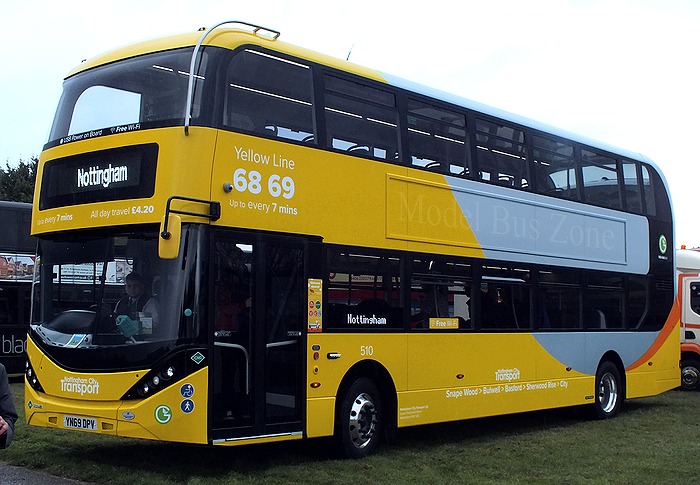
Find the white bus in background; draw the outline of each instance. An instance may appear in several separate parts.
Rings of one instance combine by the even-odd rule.
[[[700,390],[700,248],[692,249],[683,248],[676,251],[676,260],[681,309],[681,387],[686,390]]]

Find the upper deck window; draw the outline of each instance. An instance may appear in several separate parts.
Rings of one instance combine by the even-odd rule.
[[[301,141],[311,141],[313,136],[312,70],[306,65],[263,52],[247,49],[235,54],[230,63],[226,76],[226,102],[223,122],[224,126],[243,131],[247,131]]]
[[[399,161],[399,152],[398,113],[397,113],[395,97],[393,93],[362,84],[330,76],[325,76],[325,109],[327,144],[332,148],[388,161]]]
[[[541,193],[564,198],[577,199],[578,197],[576,178],[576,168],[573,145],[559,141],[538,136],[533,136],[532,140],[535,172],[534,177],[537,184],[537,190]]]
[[[614,159],[599,154],[589,150],[581,150],[582,156],[582,166],[583,182],[586,202],[616,209],[622,208],[621,195],[620,187],[618,181],[617,163]]]
[[[629,211],[637,213],[642,213],[642,197],[641,188],[638,179],[638,164],[630,161],[624,161],[622,165],[624,178],[623,180],[626,199],[626,206]]]
[[[60,140],[64,142],[78,140],[88,137],[80,134],[96,135],[118,133],[151,126],[170,126],[183,124],[187,95],[191,49],[180,49],[136,57],[85,71],[67,79],[50,134],[49,141]],[[201,113],[202,84],[205,79],[204,73],[209,55],[204,51],[201,56],[202,60],[195,77],[195,97],[192,118],[197,119]]]
[[[463,176],[468,174],[468,168],[466,164],[467,144],[466,118],[464,114],[451,111],[415,100],[409,99],[408,104],[407,126],[408,130],[408,141],[412,165],[418,166],[442,173]]]
[[[480,179],[493,182],[510,187],[525,188],[529,187],[529,177],[523,131],[513,126],[477,118],[476,125],[477,159]]]

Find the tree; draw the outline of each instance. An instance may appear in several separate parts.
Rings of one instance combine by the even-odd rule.
[[[22,202],[32,202],[38,164],[38,158],[33,156],[28,161],[20,160],[18,166],[12,167],[8,161],[6,164],[6,168],[0,171],[0,200],[4,200]]]

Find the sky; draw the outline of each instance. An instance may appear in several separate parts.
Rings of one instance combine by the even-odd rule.
[[[695,0],[467,0],[428,2],[357,0],[346,2],[326,0],[266,0],[262,1],[202,0],[126,0],[115,2],[30,0],[4,3],[0,20],[0,54],[4,74],[0,79],[0,165],[4,167],[40,154],[51,124],[65,75],[83,60],[124,44],[208,27],[225,20],[242,20],[282,32],[280,40],[330,55],[373,68],[645,155],[661,168],[670,186],[676,220],[676,246],[700,247],[700,222],[695,212],[700,168],[700,82],[700,3]]]

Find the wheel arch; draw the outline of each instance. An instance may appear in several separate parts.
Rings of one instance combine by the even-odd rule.
[[[387,369],[379,362],[372,360],[365,360],[356,363],[347,371],[338,388],[336,396],[343,396],[350,386],[359,378],[364,377],[371,379],[378,388],[383,405],[385,431],[390,432],[396,427],[397,417],[397,393],[393,378]],[[337,415],[341,404],[341,400],[336,398],[336,415]]]
[[[688,359],[692,359],[700,361],[700,354],[694,351],[681,349],[681,360]]]
[[[622,389],[621,396],[624,402],[627,397],[627,381],[626,371],[623,363],[621,358],[618,353],[612,350],[609,350],[603,355],[599,361],[596,370],[596,374],[597,371],[604,362],[610,362],[616,366],[620,375]]]

